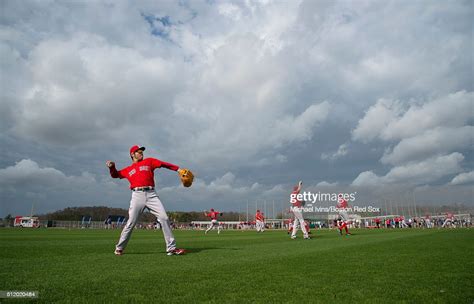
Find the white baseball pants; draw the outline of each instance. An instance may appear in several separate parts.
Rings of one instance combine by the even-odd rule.
[[[139,216],[144,210],[146,208],[148,208],[152,214],[156,216],[161,225],[166,245],[166,251],[169,252],[176,248],[176,244],[169,221],[167,214],[157,194],[153,189],[148,191],[133,191],[130,204],[128,221],[123,229],[118,243],[115,247],[120,250],[125,249],[130,238],[133,230],[138,220]]]
[[[213,219],[215,220],[211,220],[211,223],[208,228],[205,232],[206,233],[208,232],[215,227],[217,227],[218,231],[218,234],[220,234],[220,226],[217,220]]]
[[[257,232],[263,232],[264,230],[264,226],[265,228],[264,222],[259,220],[256,220],[256,228]]]
[[[343,219],[342,220],[346,222],[349,221],[349,217],[348,212],[344,210],[339,210],[341,211],[338,211],[339,216]]]
[[[297,211],[295,207],[293,211],[295,217],[293,223],[293,229],[291,237],[293,238],[296,237],[298,226],[300,226],[303,233],[304,238],[308,238],[309,236],[305,226],[305,224],[303,216],[302,211],[298,210]]]
[[[452,226],[450,227],[454,226],[453,221],[450,219],[446,219],[443,224],[442,227],[443,228],[447,226],[448,225]]]

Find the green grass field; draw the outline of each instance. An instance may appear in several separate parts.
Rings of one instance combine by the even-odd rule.
[[[354,230],[354,235],[342,238],[334,231],[313,231],[313,240],[291,240],[283,231],[267,231],[261,235],[251,231],[225,231],[219,235],[214,231],[207,235],[200,231],[174,231],[179,246],[190,251],[185,256],[166,256],[161,231],[135,230],[124,256],[114,256],[113,252],[120,230],[0,229],[0,245],[1,271],[0,290],[26,290],[39,291],[39,298],[35,300],[0,299],[1,303],[18,303],[22,301],[46,303],[58,302],[63,303],[194,303],[198,302],[219,303],[394,303],[473,303],[474,229],[418,230]]]

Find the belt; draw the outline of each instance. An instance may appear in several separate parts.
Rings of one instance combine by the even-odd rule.
[[[154,187],[150,186],[145,186],[147,187],[137,187],[130,189],[133,191],[149,191],[154,190]]]

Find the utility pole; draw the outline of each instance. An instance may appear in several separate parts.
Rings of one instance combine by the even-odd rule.
[[[418,217],[416,205],[415,193],[413,189],[413,193],[412,191],[413,195],[413,202],[415,210],[415,216]]]
[[[249,206],[249,201],[247,198],[247,202],[246,217],[246,222],[248,222],[248,215],[249,209],[247,208],[249,208],[248,204]]]

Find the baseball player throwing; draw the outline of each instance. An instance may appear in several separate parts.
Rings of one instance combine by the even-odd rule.
[[[454,214],[450,212],[449,211],[446,215],[446,217],[442,225],[442,228],[444,228],[448,226],[452,228],[455,228],[454,221]]]
[[[291,195],[292,198],[291,203],[292,206],[291,209],[294,215],[293,228],[291,236],[292,239],[295,239],[297,234],[298,226],[300,226],[303,233],[304,239],[310,239],[308,232],[306,229],[305,222],[303,217],[303,213],[302,209],[303,205],[303,202],[295,198],[300,193],[302,186],[302,181],[300,181],[297,186],[295,186]]]
[[[179,255],[184,254],[185,250],[176,248],[176,243],[172,232],[167,214],[161,201],[155,190],[154,175],[154,170],[160,168],[166,168],[170,170],[177,171],[179,174],[186,169],[181,169],[176,165],[153,158],[144,158],[143,155],[145,148],[136,145],[130,148],[130,156],[132,160],[132,164],[124,169],[117,170],[114,162],[110,161],[105,162],[109,170],[112,178],[125,178],[129,181],[132,194],[129,210],[129,217],[127,223],[123,229],[115,250],[115,255],[122,255],[125,248],[130,238],[139,216],[143,212],[145,208],[148,208],[152,214],[156,216],[158,220],[161,224],[166,246],[167,255]]]
[[[204,212],[205,216],[209,217],[211,220],[211,222],[208,228],[205,232],[206,235],[211,229],[217,227],[218,231],[218,234],[220,234],[220,225],[217,220],[218,215],[219,216],[222,216],[223,213],[216,211],[215,210],[211,208],[209,213],[208,214],[205,210]]]
[[[265,228],[264,217],[263,213],[260,212],[260,210],[256,210],[255,219],[256,227],[256,231],[259,232],[264,232]]]
[[[344,229],[347,236],[352,234],[348,231],[348,227],[349,216],[347,210],[348,206],[348,202],[344,199],[342,194],[338,194],[338,201],[336,205],[336,206],[338,210],[339,216],[337,220],[337,225],[339,232],[340,235],[342,235],[342,229]]]

